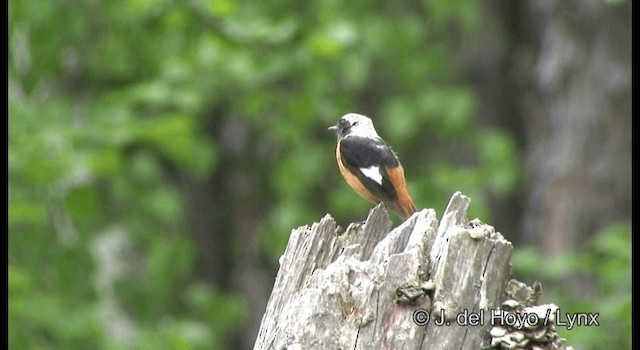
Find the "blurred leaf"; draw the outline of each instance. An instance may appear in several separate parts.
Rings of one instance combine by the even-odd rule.
[[[113,176],[118,175],[124,166],[124,161],[121,154],[118,150],[111,148],[107,148],[97,152],[89,159],[89,163],[92,171],[99,175],[109,176]]]
[[[494,130],[488,130],[476,134],[475,144],[478,151],[479,163],[485,174],[488,184],[493,191],[500,195],[506,195],[515,188],[519,175],[518,167],[520,162],[516,153],[517,148],[513,139],[507,133]]]
[[[539,262],[545,259],[537,248],[523,246],[513,250],[511,260],[514,276],[523,276],[518,278],[522,278],[525,276],[537,276],[539,272]]]
[[[241,320],[246,317],[246,307],[244,301],[238,296],[221,294],[209,286],[204,284],[193,284],[186,291],[186,301],[189,307],[212,327],[215,325],[215,334],[219,337],[223,337],[227,335],[230,330],[238,326]]]
[[[102,204],[100,201],[99,195],[95,189],[95,188],[87,186],[72,188],[66,195],[65,202],[67,209],[73,218],[80,221],[85,220],[99,214]]]
[[[195,123],[194,119],[184,115],[176,114],[153,119],[147,122],[139,131],[141,140],[149,142],[151,144],[177,164],[183,167],[190,169],[198,176],[204,176],[210,172],[215,162],[215,150],[213,146],[207,142],[197,139]]]
[[[622,222],[611,225],[589,240],[589,247],[599,253],[615,257],[628,263],[631,263],[631,249],[630,245],[631,239],[631,227],[629,223],[625,222]]]
[[[391,97],[385,103],[380,118],[383,119],[385,128],[382,136],[386,139],[392,140],[397,139],[406,139],[416,135],[416,134],[420,134],[420,130],[415,127],[418,116],[412,103],[409,99],[401,97]],[[375,116],[371,116],[375,123]]]
[[[331,38],[326,36],[317,35],[310,38],[308,42],[308,45],[312,52],[318,55],[328,57],[334,57],[338,55],[342,50],[341,44],[337,41]]]
[[[558,326],[558,332],[572,346],[597,349],[615,344],[617,348],[629,348],[631,329],[631,298],[630,227],[627,221],[610,226],[586,242],[587,251],[580,254],[566,253],[553,257],[545,257],[537,249],[531,248],[514,250],[512,259],[514,274],[517,278],[532,277],[543,282],[543,299],[550,300],[560,307],[562,313],[599,313],[598,322],[608,335],[603,337],[601,332],[594,333],[592,327],[576,327],[570,330]],[[588,281],[588,277],[594,278],[598,292],[597,298],[591,295],[576,295],[566,288],[570,279],[581,278]],[[540,261],[545,261],[544,268],[540,269]],[[586,284],[583,293],[590,289]],[[591,250],[599,252],[594,254]]]
[[[9,225],[16,225],[22,223],[36,224],[46,220],[46,209],[41,202],[12,198],[10,193],[9,202]]]
[[[458,135],[470,125],[472,114],[475,110],[475,99],[471,91],[467,89],[460,88],[456,89],[435,89],[425,92],[418,101],[420,113],[437,125],[439,130],[444,134],[450,136]]]

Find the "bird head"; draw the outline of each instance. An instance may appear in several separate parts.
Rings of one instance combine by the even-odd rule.
[[[380,138],[374,127],[372,120],[366,116],[355,113],[348,113],[341,117],[337,124],[328,128],[328,130],[336,133],[338,140],[349,135],[373,138]]]

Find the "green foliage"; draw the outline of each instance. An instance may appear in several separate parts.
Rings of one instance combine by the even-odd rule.
[[[577,348],[592,349],[600,349],[610,347],[623,349],[631,347],[631,226],[624,222],[610,226],[591,238],[586,244],[585,251],[579,254],[567,253],[550,258],[543,256],[537,249],[516,249],[512,259],[514,276],[519,279],[525,278],[541,280],[543,287],[543,302],[552,302],[559,306],[563,322],[567,323],[566,314],[597,313],[599,326],[577,326],[570,329],[566,326],[557,328],[561,336],[567,339],[567,343]],[[570,290],[571,280],[578,280],[582,290]],[[541,261],[545,262],[541,270]]]
[[[162,37],[181,26],[177,8],[163,14],[160,8],[145,7],[148,2],[82,2],[72,5],[18,1],[11,3],[11,41],[9,131],[9,348],[23,349],[44,348],[132,348],[177,349],[222,348],[246,316],[244,301],[233,295],[222,294],[210,286],[194,279],[195,253],[185,227],[180,191],[167,177],[166,166],[179,168],[197,178],[207,177],[215,167],[217,147],[202,134],[198,117],[204,97],[185,86],[191,81],[192,62],[158,58],[178,54],[184,32]],[[111,246],[113,226],[123,233],[117,245]],[[165,24],[149,26],[159,20]]]
[[[520,162],[513,137],[505,130],[479,129],[475,121],[477,101],[472,88],[455,80],[453,46],[472,37],[482,21],[476,2],[432,0],[405,2],[362,1],[344,2],[330,0],[304,4],[283,0],[269,2],[209,1],[104,1],[42,2],[16,0],[9,7],[9,341],[11,348],[198,349],[225,348],[250,317],[260,317],[261,310],[246,311],[245,301],[234,292],[222,292],[198,274],[203,269],[187,219],[191,199],[179,181],[212,182],[217,186],[209,195],[221,208],[215,217],[216,229],[227,235],[228,246],[217,251],[234,251],[250,242],[237,242],[235,226],[250,219],[265,265],[275,268],[292,228],[315,221],[329,211],[341,224],[364,219],[371,205],[357,196],[339,177],[334,157],[335,137],[325,130],[347,112],[361,112],[373,118],[380,134],[395,148],[404,165],[410,190],[418,208],[435,207],[441,215],[451,194],[459,190],[474,198],[470,215],[491,222],[487,201],[490,196],[508,196],[520,180]],[[239,207],[253,205],[252,215],[241,216]],[[608,247],[603,257],[617,248],[608,241],[597,245]],[[228,132],[229,125],[239,125],[243,132]],[[604,292],[615,294],[612,280]]]

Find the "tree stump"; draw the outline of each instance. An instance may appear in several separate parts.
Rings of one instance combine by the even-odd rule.
[[[452,197],[439,225],[434,209],[423,209],[390,232],[392,224],[382,203],[371,210],[365,223],[353,223],[343,232],[328,213],[320,222],[294,229],[280,261],[280,268],[261,325],[254,349],[464,349],[497,348],[511,344],[540,345],[540,349],[549,348],[545,344],[562,344],[551,325],[531,325],[529,330],[545,342],[535,343],[521,325],[495,324],[495,309],[516,314],[536,302],[539,291],[511,280],[510,259],[513,245],[490,226],[476,220],[468,221],[467,215],[470,199],[457,191]],[[556,306],[551,304],[538,310],[551,310]],[[508,298],[509,306],[502,305]]]

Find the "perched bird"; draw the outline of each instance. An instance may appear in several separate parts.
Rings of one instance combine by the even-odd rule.
[[[335,126],[330,126],[328,130],[336,133],[337,137],[336,157],[340,173],[348,184],[362,197],[376,204],[383,202],[387,208],[392,210],[405,219],[409,218],[416,210],[415,206],[407,190],[404,172],[397,156],[375,130],[372,120],[366,116],[354,113],[350,113],[343,116]]]

